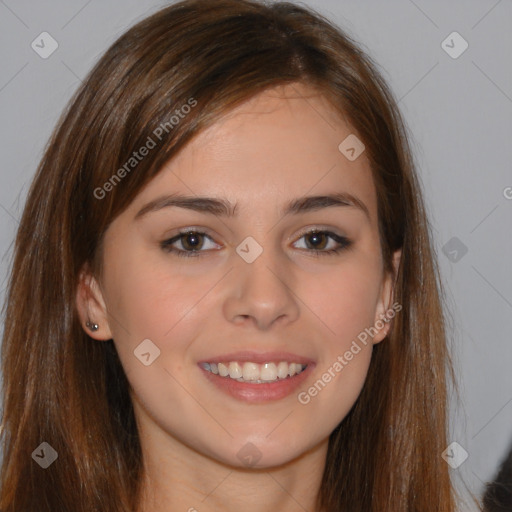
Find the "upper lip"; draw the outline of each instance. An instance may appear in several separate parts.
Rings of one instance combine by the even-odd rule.
[[[297,363],[307,365],[315,362],[310,358],[302,356],[289,352],[278,351],[264,352],[245,350],[247,351],[239,351],[208,358],[200,361],[197,363],[220,363],[233,361],[250,362],[261,364],[274,361],[285,361],[291,363]]]

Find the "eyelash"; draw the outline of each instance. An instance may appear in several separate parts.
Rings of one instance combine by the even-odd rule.
[[[302,233],[299,237],[298,240],[308,235],[319,234],[323,234],[340,244],[337,248],[328,250],[308,249],[304,249],[316,257],[323,255],[332,256],[338,254],[347,249],[353,244],[347,237],[341,236],[329,231],[323,230],[312,229]],[[192,234],[204,236],[213,241],[211,237],[206,233],[202,231],[189,229],[178,232],[178,234],[170,239],[161,242],[160,246],[165,252],[172,253],[179,257],[201,257],[206,251],[201,250],[189,251],[173,248],[171,245],[180,240],[184,236]]]

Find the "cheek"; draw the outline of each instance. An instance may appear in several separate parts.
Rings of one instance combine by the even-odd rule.
[[[180,388],[175,379],[183,381],[182,369],[188,346],[197,334],[199,322],[197,316],[201,309],[197,306],[206,290],[211,287],[210,279],[191,279],[179,274],[176,270],[147,262],[142,264],[136,261],[118,260],[119,269],[110,273],[110,282],[106,284],[112,292],[109,296],[109,322],[112,327],[113,336],[117,351],[126,375],[139,401],[146,409],[155,412],[165,409],[169,404],[168,398],[163,390],[174,389],[178,396]],[[149,360],[150,364],[146,366],[137,356],[150,352]],[[183,403],[178,403],[179,407],[184,407]]]
[[[113,263],[110,267],[106,287],[109,300],[109,310],[113,323],[114,338],[125,339],[127,334],[134,340],[147,338],[161,340],[180,322],[201,298],[210,281],[204,275],[194,279],[185,276],[179,270],[177,265],[166,264],[160,259],[150,259],[133,251],[124,251],[124,254],[132,254],[132,257],[123,256],[119,250],[117,260],[114,253],[111,259]]]
[[[314,280],[309,278],[302,293],[305,297],[304,302],[316,315],[328,338],[342,346],[353,339],[363,330],[373,325],[377,303],[379,298],[380,283],[377,265],[346,265],[319,279]]]
[[[376,275],[368,267],[365,272],[348,268],[333,274],[329,279],[310,285],[308,296],[311,302],[307,305],[316,313],[318,319],[314,319],[324,334],[314,378],[309,385],[299,391],[298,401],[312,417],[322,417],[328,432],[332,431],[349,412],[359,396],[365,382],[372,355],[371,337],[364,330],[373,326],[378,289]]]

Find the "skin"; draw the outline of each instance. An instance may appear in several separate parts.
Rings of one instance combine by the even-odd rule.
[[[386,324],[322,390],[305,405],[299,403],[296,392],[277,401],[252,404],[229,396],[213,386],[197,367],[197,362],[225,353],[247,349],[260,351],[283,350],[314,359],[316,367],[299,391],[307,390],[351,345],[357,335],[380,319],[392,305],[393,276],[385,274],[379,244],[376,193],[366,154],[350,162],[337,147],[354,130],[337,115],[321,95],[303,84],[295,84],[268,90],[240,106],[199,135],[153,179],[126,210],[114,220],[105,235],[102,282],[84,270],[77,293],[77,304],[85,330],[98,341],[113,339],[129,381],[146,467],[143,510],[158,512],[197,511],[313,511],[326,458],[328,437],[353,406],[365,382],[373,345],[385,338],[391,323]],[[237,217],[229,218],[173,207],[151,212],[136,220],[135,215],[147,203],[164,194],[177,193],[224,198],[239,205]],[[335,192],[351,193],[366,205],[370,216],[353,206],[332,207],[285,217],[280,211],[288,201],[308,195],[321,195]],[[206,231],[211,238],[203,237],[202,257],[182,258],[161,249],[160,243],[176,235],[179,229],[190,227]],[[303,228],[321,228],[349,238],[353,245],[337,254],[313,256],[312,249],[326,250],[339,246],[332,238],[316,240],[302,234]],[[150,366],[143,365],[132,353],[143,339],[150,339],[162,351]],[[235,250],[248,235],[254,238],[264,250],[254,262],[246,263]],[[249,441],[262,453],[258,464],[248,468],[236,455]],[[84,326],[88,318],[100,325],[94,334]],[[186,251],[186,240],[181,239],[173,247]],[[396,269],[401,254],[396,253],[394,263]]]

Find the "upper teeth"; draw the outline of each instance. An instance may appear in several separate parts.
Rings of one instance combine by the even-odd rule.
[[[222,377],[228,377],[240,381],[249,381],[266,382],[293,376],[302,372],[307,366],[297,363],[290,363],[283,361],[278,363],[270,362],[262,364],[247,362],[241,364],[237,362],[215,363],[204,363],[203,367],[207,370]]]

